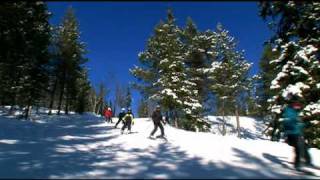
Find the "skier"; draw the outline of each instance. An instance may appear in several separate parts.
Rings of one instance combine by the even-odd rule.
[[[149,137],[149,138],[153,138],[154,133],[157,131],[158,127],[159,127],[161,131],[161,135],[156,137],[159,138],[164,138],[164,129],[162,123],[165,124],[167,123],[163,120],[163,117],[161,113],[161,109],[159,105],[157,105],[155,110],[152,114],[152,119],[154,124],[154,128]]]
[[[121,129],[121,134],[123,134],[126,127],[127,128],[128,128],[129,133],[131,133],[131,125],[135,124],[134,123],[134,117],[131,111],[131,108],[128,108],[128,110],[124,117],[123,116],[124,123],[123,127]]]
[[[307,166],[310,167],[314,167],[311,162],[311,158],[309,153],[308,150],[308,146],[305,142],[303,135],[303,133],[304,123],[300,120],[299,113],[299,112],[302,108],[302,104],[301,104],[297,101],[297,97],[290,95],[289,99],[290,101],[288,106],[286,106],[284,110],[282,115],[283,119],[283,125],[284,133],[286,137],[286,141],[289,145],[294,147],[295,157],[294,164],[294,168],[295,166],[296,170],[301,170],[301,165],[300,161],[303,156],[304,158]]]
[[[104,113],[106,120],[106,122],[111,122],[112,124],[112,114],[113,116],[111,108],[109,107],[108,106],[107,111],[106,109]]]
[[[116,124],[115,123],[115,127],[116,129],[118,125],[121,121],[124,122],[123,120],[123,116],[124,117],[126,113],[125,112],[125,108],[122,108],[120,113],[118,115],[118,120]]]
[[[105,119],[106,122],[108,122],[107,116],[108,112],[107,114],[108,108],[106,105],[103,111],[103,115]]]

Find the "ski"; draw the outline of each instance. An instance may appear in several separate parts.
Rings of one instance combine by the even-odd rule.
[[[311,176],[320,177],[320,176],[319,176],[313,172],[309,170],[303,169],[296,169],[297,172],[302,174],[305,175]]]
[[[158,136],[156,137],[149,137],[151,136],[147,137],[152,140],[162,139],[163,140],[166,142],[168,142],[168,139],[165,137]]]
[[[121,132],[121,135],[123,135],[126,134],[124,135],[139,133],[137,132]]]

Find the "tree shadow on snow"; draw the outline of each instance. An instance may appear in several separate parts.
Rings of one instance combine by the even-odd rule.
[[[170,143],[163,143],[159,142],[157,145],[144,148],[129,148],[117,143],[106,145],[104,143],[119,136],[111,133],[112,127],[101,126],[101,121],[100,123],[94,120],[86,121],[80,120],[76,118],[70,122],[58,121],[55,123],[39,123],[32,124],[23,122],[19,124],[21,130],[14,134],[9,132],[17,127],[17,123],[6,123],[6,127],[0,132],[0,140],[11,139],[17,140],[15,143],[0,143],[0,178],[110,178],[219,178],[293,178],[289,175],[285,175],[266,167],[267,164],[255,157],[239,149],[233,149],[234,153],[238,156],[242,163],[253,164],[267,170],[259,171],[222,162],[205,162],[199,157],[192,157],[182,150]],[[267,158],[272,159],[271,155],[266,155]],[[67,139],[73,137],[79,137],[75,139]]]
[[[258,132],[263,132],[263,126],[259,126],[256,124],[255,123],[256,132],[253,132],[250,130],[240,126],[240,137],[246,139],[250,139],[254,140],[259,139],[266,139],[263,137]],[[220,133],[221,134],[222,134],[222,130],[223,118],[217,116],[216,121],[210,121],[211,126],[217,126]],[[227,135],[228,134],[238,134],[237,129],[234,125],[229,122],[226,122]],[[229,117],[225,117],[225,121],[230,121],[230,119]],[[241,122],[240,123],[241,125]]]

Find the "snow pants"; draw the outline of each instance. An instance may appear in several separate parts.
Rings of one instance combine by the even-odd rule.
[[[117,123],[116,123],[115,127],[119,126],[118,125],[122,120],[123,119],[118,119]]]
[[[112,124],[112,118],[107,116],[105,116],[106,122],[111,122]]]
[[[311,163],[311,159],[310,155],[308,151],[308,146],[304,141],[304,140],[303,136],[293,134],[289,134],[287,137],[287,141],[289,145],[294,147],[295,156],[295,160],[294,163],[295,167],[299,167],[301,164],[301,158],[304,158],[306,162],[306,164],[310,164]]]
[[[161,136],[164,136],[164,129],[162,124],[160,123],[162,122],[155,122],[154,120],[154,128],[150,135],[153,136],[156,131],[157,131],[158,127],[160,128],[161,132]]]
[[[131,126],[132,120],[126,120],[122,128],[120,129],[123,131],[126,129],[124,128],[128,128],[129,131],[131,131]]]

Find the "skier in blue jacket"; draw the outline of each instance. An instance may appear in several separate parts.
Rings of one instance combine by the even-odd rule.
[[[306,165],[309,166],[314,167],[311,163],[311,159],[310,155],[308,151],[308,147],[304,140],[303,133],[304,124],[301,120],[299,116],[299,113],[302,108],[302,104],[298,102],[296,97],[292,97],[289,103],[285,108],[282,114],[283,120],[283,125],[284,133],[286,137],[286,140],[289,145],[294,147],[295,154],[295,158],[294,165],[297,170],[300,170],[301,166],[300,160],[303,156],[304,157],[306,162]]]

